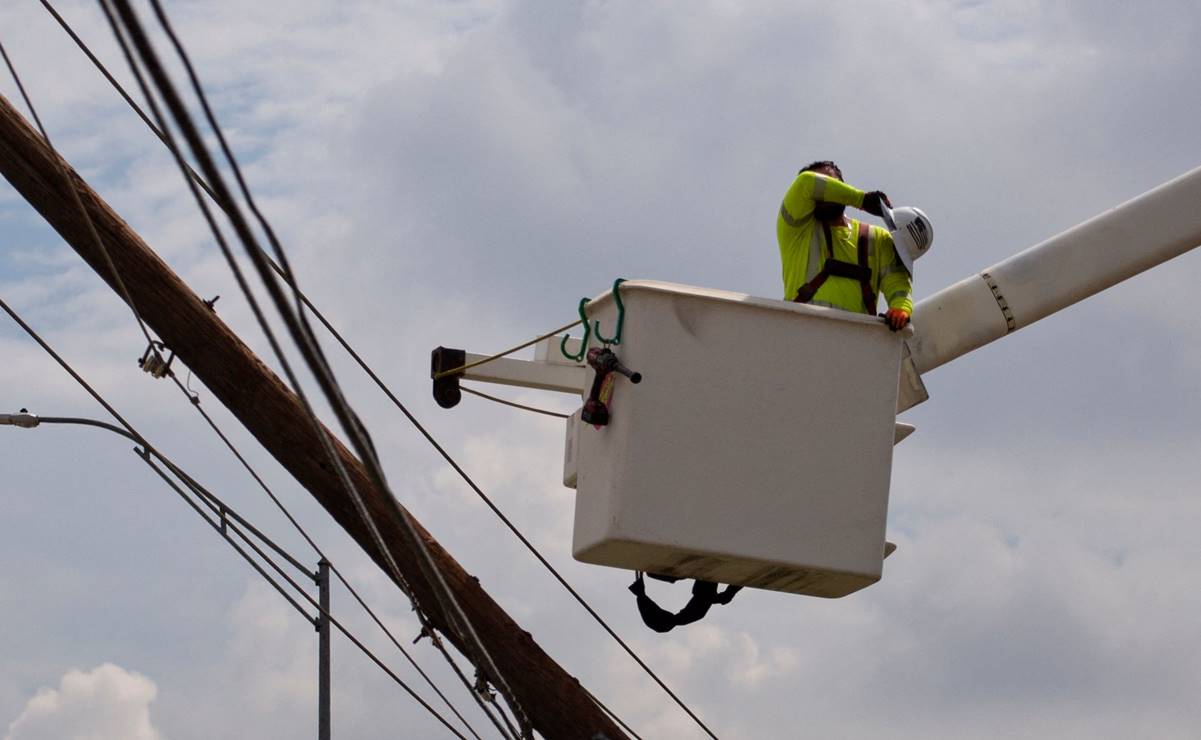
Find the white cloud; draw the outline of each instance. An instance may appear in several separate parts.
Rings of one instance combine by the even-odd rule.
[[[64,675],[58,689],[43,689],[30,699],[19,716],[9,725],[5,740],[164,740],[164,736],[155,728],[150,718],[149,706],[158,693],[155,683],[146,677],[107,662],[89,672],[71,670]]]

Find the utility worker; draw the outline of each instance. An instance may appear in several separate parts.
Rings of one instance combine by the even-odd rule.
[[[802,169],[785,195],[777,220],[777,233],[782,262],[786,300],[876,315],[877,295],[882,292],[887,302],[886,322],[893,331],[903,328],[909,321],[913,310],[911,274],[898,255],[888,230],[848,218],[843,214],[848,204],[878,217],[892,204],[882,191],[864,192],[844,182],[840,168],[832,161],[817,161]]]

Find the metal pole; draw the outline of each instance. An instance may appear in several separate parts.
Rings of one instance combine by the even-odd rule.
[[[319,740],[331,740],[330,643],[330,575],[330,563],[323,557],[318,564],[318,577],[320,613],[317,620],[317,630],[319,634],[319,667],[318,706]]]

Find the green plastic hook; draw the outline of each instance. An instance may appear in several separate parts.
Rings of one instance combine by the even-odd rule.
[[[619,286],[626,280],[623,278],[617,278],[613,284],[612,291],[618,311],[618,315],[616,328],[616,332],[613,338],[607,338],[602,335],[600,328],[599,319],[595,323],[594,332],[598,340],[607,345],[620,345],[624,323],[625,309],[620,293]]]
[[[590,324],[583,307],[591,300],[585,297],[581,299],[578,305],[578,312],[582,323],[584,327],[584,334],[582,339],[579,354],[573,355],[567,351],[567,343],[571,335],[565,335],[561,341],[560,348],[561,352],[565,358],[570,359],[576,362],[583,362],[586,353],[591,331]]]

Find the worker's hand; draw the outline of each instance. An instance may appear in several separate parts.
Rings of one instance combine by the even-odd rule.
[[[879,217],[883,216],[882,204],[892,207],[891,201],[886,194],[881,191],[871,191],[864,194],[862,210],[872,215]]]
[[[885,318],[887,323],[892,331],[897,331],[905,327],[910,322],[910,313],[904,309],[890,308],[887,312]]]

